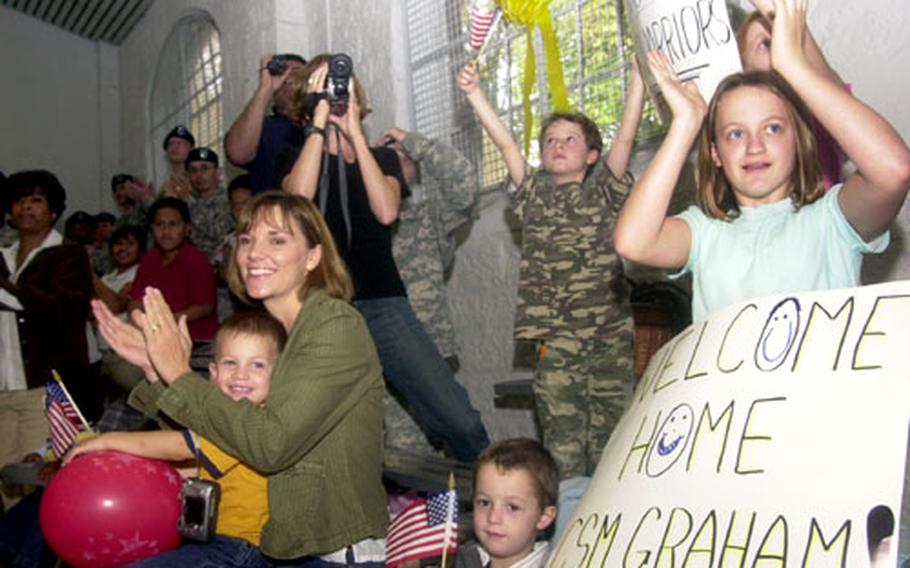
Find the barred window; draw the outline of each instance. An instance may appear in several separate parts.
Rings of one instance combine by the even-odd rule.
[[[415,128],[423,134],[449,141],[482,167],[482,184],[489,186],[503,180],[506,172],[498,151],[479,126],[467,101],[454,84],[456,72],[474,55],[466,50],[469,24],[467,2],[456,0],[408,0],[408,31],[411,60]],[[623,12],[622,0],[551,0],[550,9],[556,31],[570,105],[594,120],[601,130],[607,148],[618,128],[626,92],[627,70],[632,52],[632,41]],[[521,89],[527,45],[525,29],[500,23],[491,35],[480,61],[482,87],[504,122],[520,142],[523,136],[523,113]],[[542,118],[553,110],[547,93],[546,66],[542,41],[538,32],[533,46],[537,64],[536,84],[532,96],[533,122],[531,126],[532,140],[536,140]],[[661,128],[650,102],[646,101],[638,139],[647,139],[659,134]],[[532,143],[529,161],[537,164],[539,157],[536,143]]]
[[[161,146],[165,136],[176,125],[184,123],[194,135],[197,146],[207,146],[221,154],[220,146],[224,132],[222,102],[222,58],[219,32],[210,15],[204,12],[193,12],[177,22],[166,40],[159,57],[149,99],[150,135],[150,155],[154,179],[159,183],[169,174],[169,167]]]

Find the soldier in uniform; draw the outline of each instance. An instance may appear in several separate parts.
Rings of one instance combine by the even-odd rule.
[[[417,133],[391,128],[385,132],[375,145],[393,148],[398,155],[404,178],[410,190],[410,196],[403,200],[392,238],[393,255],[406,288],[409,301],[418,319],[435,342],[440,352],[453,369],[457,368],[457,344],[446,293],[445,274],[453,263],[456,245],[454,231],[473,217],[478,186],[476,171],[473,164],[455,148]],[[386,446],[425,454],[431,451],[419,427],[392,397],[387,395],[385,403]]]
[[[166,135],[163,146],[171,171],[169,175],[161,185],[159,190],[162,195],[177,197],[184,199],[190,195],[190,186],[185,169],[185,165],[188,154],[195,145],[195,138],[188,128],[183,125],[177,125]]]
[[[226,193],[220,190],[220,182],[221,172],[218,155],[212,149],[199,147],[190,151],[186,159],[186,169],[193,193],[185,199],[189,207],[193,225],[192,242],[209,260],[212,265],[216,264],[220,254],[220,245],[225,237],[234,229],[234,223],[229,202]]]

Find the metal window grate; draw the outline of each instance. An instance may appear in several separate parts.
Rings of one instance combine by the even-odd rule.
[[[222,102],[223,86],[222,57],[219,33],[210,16],[204,13],[194,13],[183,18],[175,26],[165,43],[159,58],[152,87],[149,112],[151,127],[151,149],[154,177],[159,183],[168,175],[169,169],[161,149],[163,137],[177,124],[185,124],[195,136],[197,146],[207,146],[219,153],[224,132]]]
[[[423,134],[449,141],[482,167],[482,180],[485,187],[501,182],[505,176],[505,168],[495,147],[479,126],[468,103],[455,85],[454,78],[458,69],[472,57],[464,47],[468,40],[468,2],[456,0],[408,0],[408,39],[410,47],[415,128]],[[607,147],[612,140],[621,115],[626,86],[625,74],[631,52],[631,39],[623,15],[622,0],[551,0],[550,7],[559,43],[564,76],[571,105],[593,119],[600,127]],[[481,61],[482,84],[488,97],[518,141],[522,139],[523,115],[521,92],[527,45],[525,29],[500,24],[492,34]],[[542,117],[551,111],[549,98],[538,94],[546,91],[546,71],[542,39],[535,33],[534,50],[537,62],[537,83],[532,99],[533,112],[532,139],[536,139]],[[660,126],[648,102],[638,137],[649,138],[660,132]],[[538,162],[537,143],[532,143],[529,162]]]

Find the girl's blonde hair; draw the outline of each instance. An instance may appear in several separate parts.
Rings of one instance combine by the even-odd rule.
[[[712,146],[716,141],[716,124],[718,108],[725,95],[741,87],[753,87],[765,89],[781,99],[794,126],[796,147],[796,163],[790,176],[790,197],[796,209],[813,202],[822,196],[824,191],[817,155],[815,138],[812,132],[810,114],[798,96],[784,79],[774,72],[754,71],[729,76],[720,83],[708,107],[707,116],[701,131],[699,141],[699,152],[696,171],[696,202],[709,217],[722,220],[731,220],[739,216],[739,208],[729,182],[722,169],[715,164],[712,158]]]
[[[311,75],[322,65],[328,63],[333,55],[324,53],[316,56],[309,60],[307,64],[291,73],[287,80],[290,84],[293,92],[289,117],[299,122],[310,119],[313,108],[308,103],[308,81]],[[370,111],[366,93],[356,75],[352,74],[354,91],[360,108],[360,119],[366,118]]]
[[[281,191],[267,191],[257,195],[245,206],[239,217],[236,229],[238,238],[260,223],[267,223],[292,233],[301,234],[309,247],[321,246],[322,251],[321,260],[307,275],[306,280],[300,291],[300,299],[304,299],[307,289],[321,289],[331,296],[349,302],[353,295],[353,285],[345,265],[338,252],[330,231],[316,206],[308,199]],[[226,277],[231,291],[248,304],[255,303],[247,294],[236,258],[237,244],[231,254]]]

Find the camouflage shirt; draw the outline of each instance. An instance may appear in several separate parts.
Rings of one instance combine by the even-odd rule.
[[[193,196],[186,199],[190,212],[192,226],[191,241],[209,260],[214,265],[221,256],[221,245],[225,237],[234,230],[235,225],[226,192],[220,188],[206,197]]]
[[[405,151],[419,167],[421,183],[411,187],[411,196],[402,203],[392,242],[393,255],[406,288],[409,300],[418,318],[445,357],[456,354],[457,346],[445,290],[445,273],[453,261],[456,243],[452,232],[473,217],[477,187],[477,176],[473,164],[459,152],[446,144],[430,140],[416,133],[408,133],[403,144]]]
[[[512,194],[513,206],[522,223],[522,243],[519,284],[514,335],[519,340],[559,340],[577,345],[591,338],[605,339],[609,329],[630,329],[631,311],[628,301],[629,290],[623,275],[622,263],[613,246],[613,232],[618,215],[634,181],[629,173],[622,179],[615,178],[602,158],[583,183],[573,182],[554,187],[548,174],[528,167],[524,182]]]

